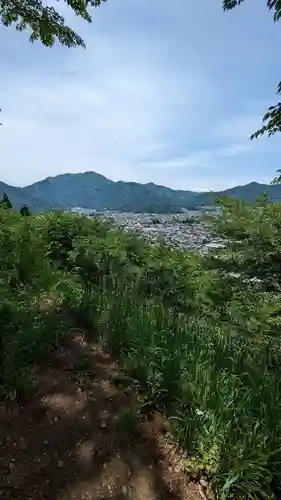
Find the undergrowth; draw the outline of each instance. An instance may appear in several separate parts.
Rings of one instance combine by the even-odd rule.
[[[32,368],[66,333],[65,315],[80,324],[85,324],[96,339],[101,338],[119,359],[125,371],[147,398],[148,403],[165,412],[170,419],[175,436],[186,451],[189,463],[196,463],[210,478],[218,497],[224,499],[234,496],[256,499],[271,498],[279,492],[281,477],[281,361],[279,335],[280,318],[278,270],[280,250],[279,235],[276,225],[281,218],[281,209],[264,204],[256,210],[240,205],[226,205],[219,219],[212,222],[216,230],[233,240],[220,255],[204,257],[167,246],[161,242],[152,243],[132,233],[120,231],[99,220],[71,214],[51,212],[44,215],[24,217],[8,208],[1,208],[0,215],[0,393],[2,399],[15,398],[28,388],[32,375]],[[126,411],[118,421],[119,428],[134,429],[136,423]],[[260,281],[250,281],[248,277],[254,277],[258,268]],[[238,269],[241,277],[233,277],[230,272]],[[264,266],[263,275],[258,263]]]

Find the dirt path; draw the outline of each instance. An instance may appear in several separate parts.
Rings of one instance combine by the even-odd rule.
[[[167,445],[163,425],[155,420],[140,420],[134,415],[135,407],[134,398],[130,397],[113,383],[113,378],[118,372],[118,366],[100,347],[86,342],[81,334],[74,332],[67,344],[52,355],[48,362],[38,370],[38,382],[35,396],[13,408],[0,407],[0,498],[7,500],[37,500],[41,499],[60,500],[105,500],[109,499],[122,500],[202,500],[198,485],[187,480],[183,473],[175,471],[175,462],[167,458]]]

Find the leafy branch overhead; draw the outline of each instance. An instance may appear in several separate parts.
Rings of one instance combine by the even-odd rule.
[[[8,27],[15,24],[17,30],[22,31],[26,29],[30,30],[30,41],[38,40],[48,47],[52,46],[56,40],[68,47],[80,46],[85,47],[84,40],[68,26],[65,23],[64,17],[53,7],[44,4],[42,0],[0,0],[0,21],[4,26]],[[61,4],[66,3],[69,8],[78,16],[91,23],[92,19],[88,9],[91,7],[97,7],[107,0],[57,0]]]
[[[277,132],[281,132],[281,102],[279,102],[275,105],[269,107],[266,113],[263,118],[263,124],[261,128],[251,135],[251,139],[257,138],[267,133],[269,137],[273,135]],[[269,10],[273,12],[273,18],[274,22],[280,21],[281,15],[281,0],[266,0],[266,4]],[[223,10],[226,11],[230,10],[243,3],[245,0],[223,0]],[[281,95],[281,82],[279,82],[277,89],[277,94]]]

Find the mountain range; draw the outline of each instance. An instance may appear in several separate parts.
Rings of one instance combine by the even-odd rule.
[[[237,186],[223,191],[211,192],[197,192],[173,189],[151,183],[144,184],[120,181],[115,182],[98,173],[90,171],[85,173],[69,174],[62,174],[54,177],[50,177],[25,187],[16,187],[0,182],[0,195],[6,192],[15,208],[19,208],[23,205],[28,205],[31,210],[38,212],[46,211],[51,208],[60,209],[82,208],[103,210],[141,212],[168,213],[180,212],[184,209],[194,210],[199,206],[214,205],[217,196],[227,196],[242,199],[248,202],[253,202],[266,191],[271,201],[281,201],[281,185],[270,185],[253,182],[243,186]]]

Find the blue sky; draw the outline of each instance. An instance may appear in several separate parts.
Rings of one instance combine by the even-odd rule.
[[[221,189],[252,181],[269,182],[280,167],[281,135],[250,142],[249,135],[259,127],[261,118],[269,105],[277,101],[275,92],[281,73],[275,55],[281,39],[280,24],[274,24],[263,0],[248,0],[233,12],[223,13],[220,0],[110,0],[93,12],[93,23],[89,25],[74,17],[62,3],[55,2],[70,24],[86,40],[87,50],[62,48],[58,44],[49,50],[38,43],[29,44],[27,33],[18,33],[12,28],[0,28],[0,59],[1,71],[0,90],[3,126],[0,131],[0,180],[15,185],[25,185],[50,175],[94,170],[114,180],[150,181],[181,189],[208,190]]]

